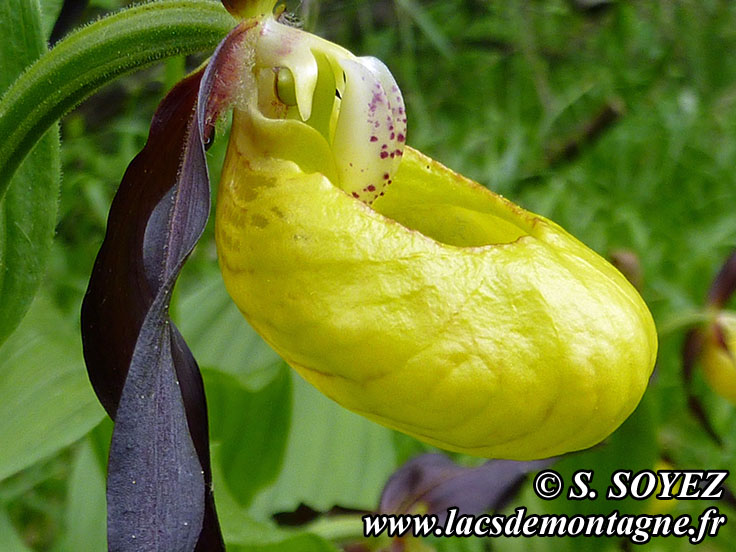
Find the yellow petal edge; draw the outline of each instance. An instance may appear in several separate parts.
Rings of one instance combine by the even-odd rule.
[[[274,73],[267,69],[253,69],[261,100],[246,99],[235,111],[230,141],[217,198],[216,238],[220,263],[227,290],[250,324],[305,379],[344,407],[438,447],[484,457],[523,459],[547,457],[592,446],[613,432],[633,411],[643,395],[656,358],[657,340],[653,319],[639,294],[613,266],[548,219],[528,212],[407,146],[385,193],[369,205],[349,194],[350,182],[339,182],[334,153],[323,134],[290,112],[273,103]],[[301,75],[295,62],[291,73]]]

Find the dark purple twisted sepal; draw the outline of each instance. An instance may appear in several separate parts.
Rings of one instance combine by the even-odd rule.
[[[128,167],[111,207],[106,236],[95,263],[82,308],[82,338],[89,377],[101,403],[115,421],[108,466],[108,548],[112,552],[145,551],[186,552],[224,550],[212,494],[207,413],[204,389],[197,363],[168,315],[170,295],[181,268],[204,230],[210,208],[210,192],[204,144],[220,111],[228,104],[239,44],[245,29],[239,26],[220,44],[206,70],[195,73],[178,84],[161,103],[153,119],[147,144]]]

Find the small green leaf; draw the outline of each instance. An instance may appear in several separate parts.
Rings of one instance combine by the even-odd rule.
[[[252,392],[245,388],[232,376],[209,370],[203,373],[208,399],[209,420],[211,429],[210,441],[220,443],[219,458],[224,479],[234,498],[243,506],[247,506],[258,490],[275,479],[281,467],[291,415],[291,380],[288,367],[282,364],[275,370],[274,379],[260,390]]]
[[[91,552],[104,552],[107,548],[106,525],[105,490],[105,477],[97,459],[91,442],[88,438],[80,444],[73,461],[71,474],[69,479],[67,501],[65,510],[66,516],[66,532],[63,550],[71,552],[83,550]]]
[[[82,359],[81,342],[78,331],[70,331],[71,324],[61,316],[42,294],[36,300],[18,330],[0,349],[0,480],[52,454],[83,436],[103,418],[104,413],[96,399],[87,377]]]
[[[43,275],[55,227],[59,189],[60,163],[58,127],[54,124],[21,165],[10,183],[9,191],[4,198],[0,195],[0,344],[10,335],[27,311]],[[4,37],[0,44],[0,96],[20,73],[46,50],[45,41],[42,31],[38,1],[9,0],[0,4],[0,35]],[[3,142],[8,139],[3,133]]]

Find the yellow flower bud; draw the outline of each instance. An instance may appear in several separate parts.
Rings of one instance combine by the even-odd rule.
[[[709,328],[706,334],[701,360],[706,380],[713,390],[732,403],[736,405],[736,359],[734,355],[736,350],[736,314],[728,311],[720,311],[716,317],[715,321]]]
[[[226,287],[247,320],[296,371],[328,396],[349,409],[442,448],[483,456],[517,459],[540,458],[589,447],[607,437],[634,410],[645,389],[655,361],[657,342],[652,316],[634,288],[613,266],[547,219],[524,210],[408,147],[404,147],[405,117],[399,91],[386,67],[372,58],[357,58],[338,46],[267,19],[252,31],[250,63],[243,70],[244,93],[236,110],[217,200],[216,238]],[[293,80],[293,106],[280,101],[289,79],[278,80],[280,67],[287,67]],[[396,155],[380,156],[385,149]]]

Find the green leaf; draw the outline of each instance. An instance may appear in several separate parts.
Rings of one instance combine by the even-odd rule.
[[[40,0],[41,6],[42,25],[44,38],[48,39],[59,15],[63,4],[63,0]]]
[[[281,363],[276,370],[272,381],[259,390],[252,392],[245,388],[232,376],[209,370],[203,372],[207,394],[211,441],[220,443],[218,457],[225,481],[234,498],[243,506],[247,506],[258,489],[275,480],[281,467],[291,415],[291,381],[288,367]]]
[[[103,552],[107,549],[106,518],[105,476],[98,462],[91,441],[87,439],[81,443],[77,450],[73,461],[71,474],[69,479],[67,501],[65,510],[66,516],[66,532],[63,549],[72,552],[83,550],[91,552]]]
[[[191,274],[184,273],[179,288],[185,288],[181,295],[176,295],[172,309],[173,317],[200,365],[234,376],[250,390],[256,390],[272,380],[279,357],[247,323],[227,293],[219,271],[212,270],[198,276],[194,282]]]
[[[274,484],[255,498],[251,512],[260,518],[276,512],[293,511],[302,502],[319,511],[326,511],[336,505],[359,509],[372,510],[377,507],[382,488],[396,466],[392,431],[344,409],[323,395],[292,371],[294,395],[291,426],[286,454],[280,476]]]
[[[53,125],[18,169],[4,198],[0,191],[0,344],[10,335],[25,314],[39,285],[43,275],[55,227],[59,189],[60,161],[58,127]],[[45,51],[45,42],[41,27],[38,1],[8,0],[0,5],[0,61],[0,93],[4,92],[18,75]],[[0,132],[4,142],[9,139],[5,133]]]
[[[10,521],[4,509],[0,509],[0,535],[2,535],[3,552],[30,552],[31,550],[23,542]]]
[[[82,359],[81,342],[78,331],[72,331],[70,321],[62,317],[42,294],[36,300],[18,330],[0,349],[0,480],[50,455],[85,435],[103,418],[104,413],[93,392],[87,377]]]
[[[337,552],[337,548],[326,540],[314,534],[298,530],[289,530],[280,528],[271,521],[258,521],[252,518],[244,508],[240,507],[228,491],[220,466],[220,458],[221,446],[216,444],[212,446],[213,476],[214,485],[217,490],[216,495],[217,507],[224,538],[227,544],[229,552]]]
[[[73,33],[57,44],[55,48],[42,57],[21,76],[0,100],[0,136],[4,137],[0,145],[0,198],[4,195],[8,182],[21,162],[34,145],[54,122],[77,104],[116,77],[173,55],[184,55],[213,48],[236,23],[220,4],[207,0],[162,0],[136,6],[100,20]],[[25,0],[13,0],[8,6],[30,4]],[[3,22],[13,14],[11,9],[6,15],[0,12]],[[37,0],[32,3],[38,11]]]

